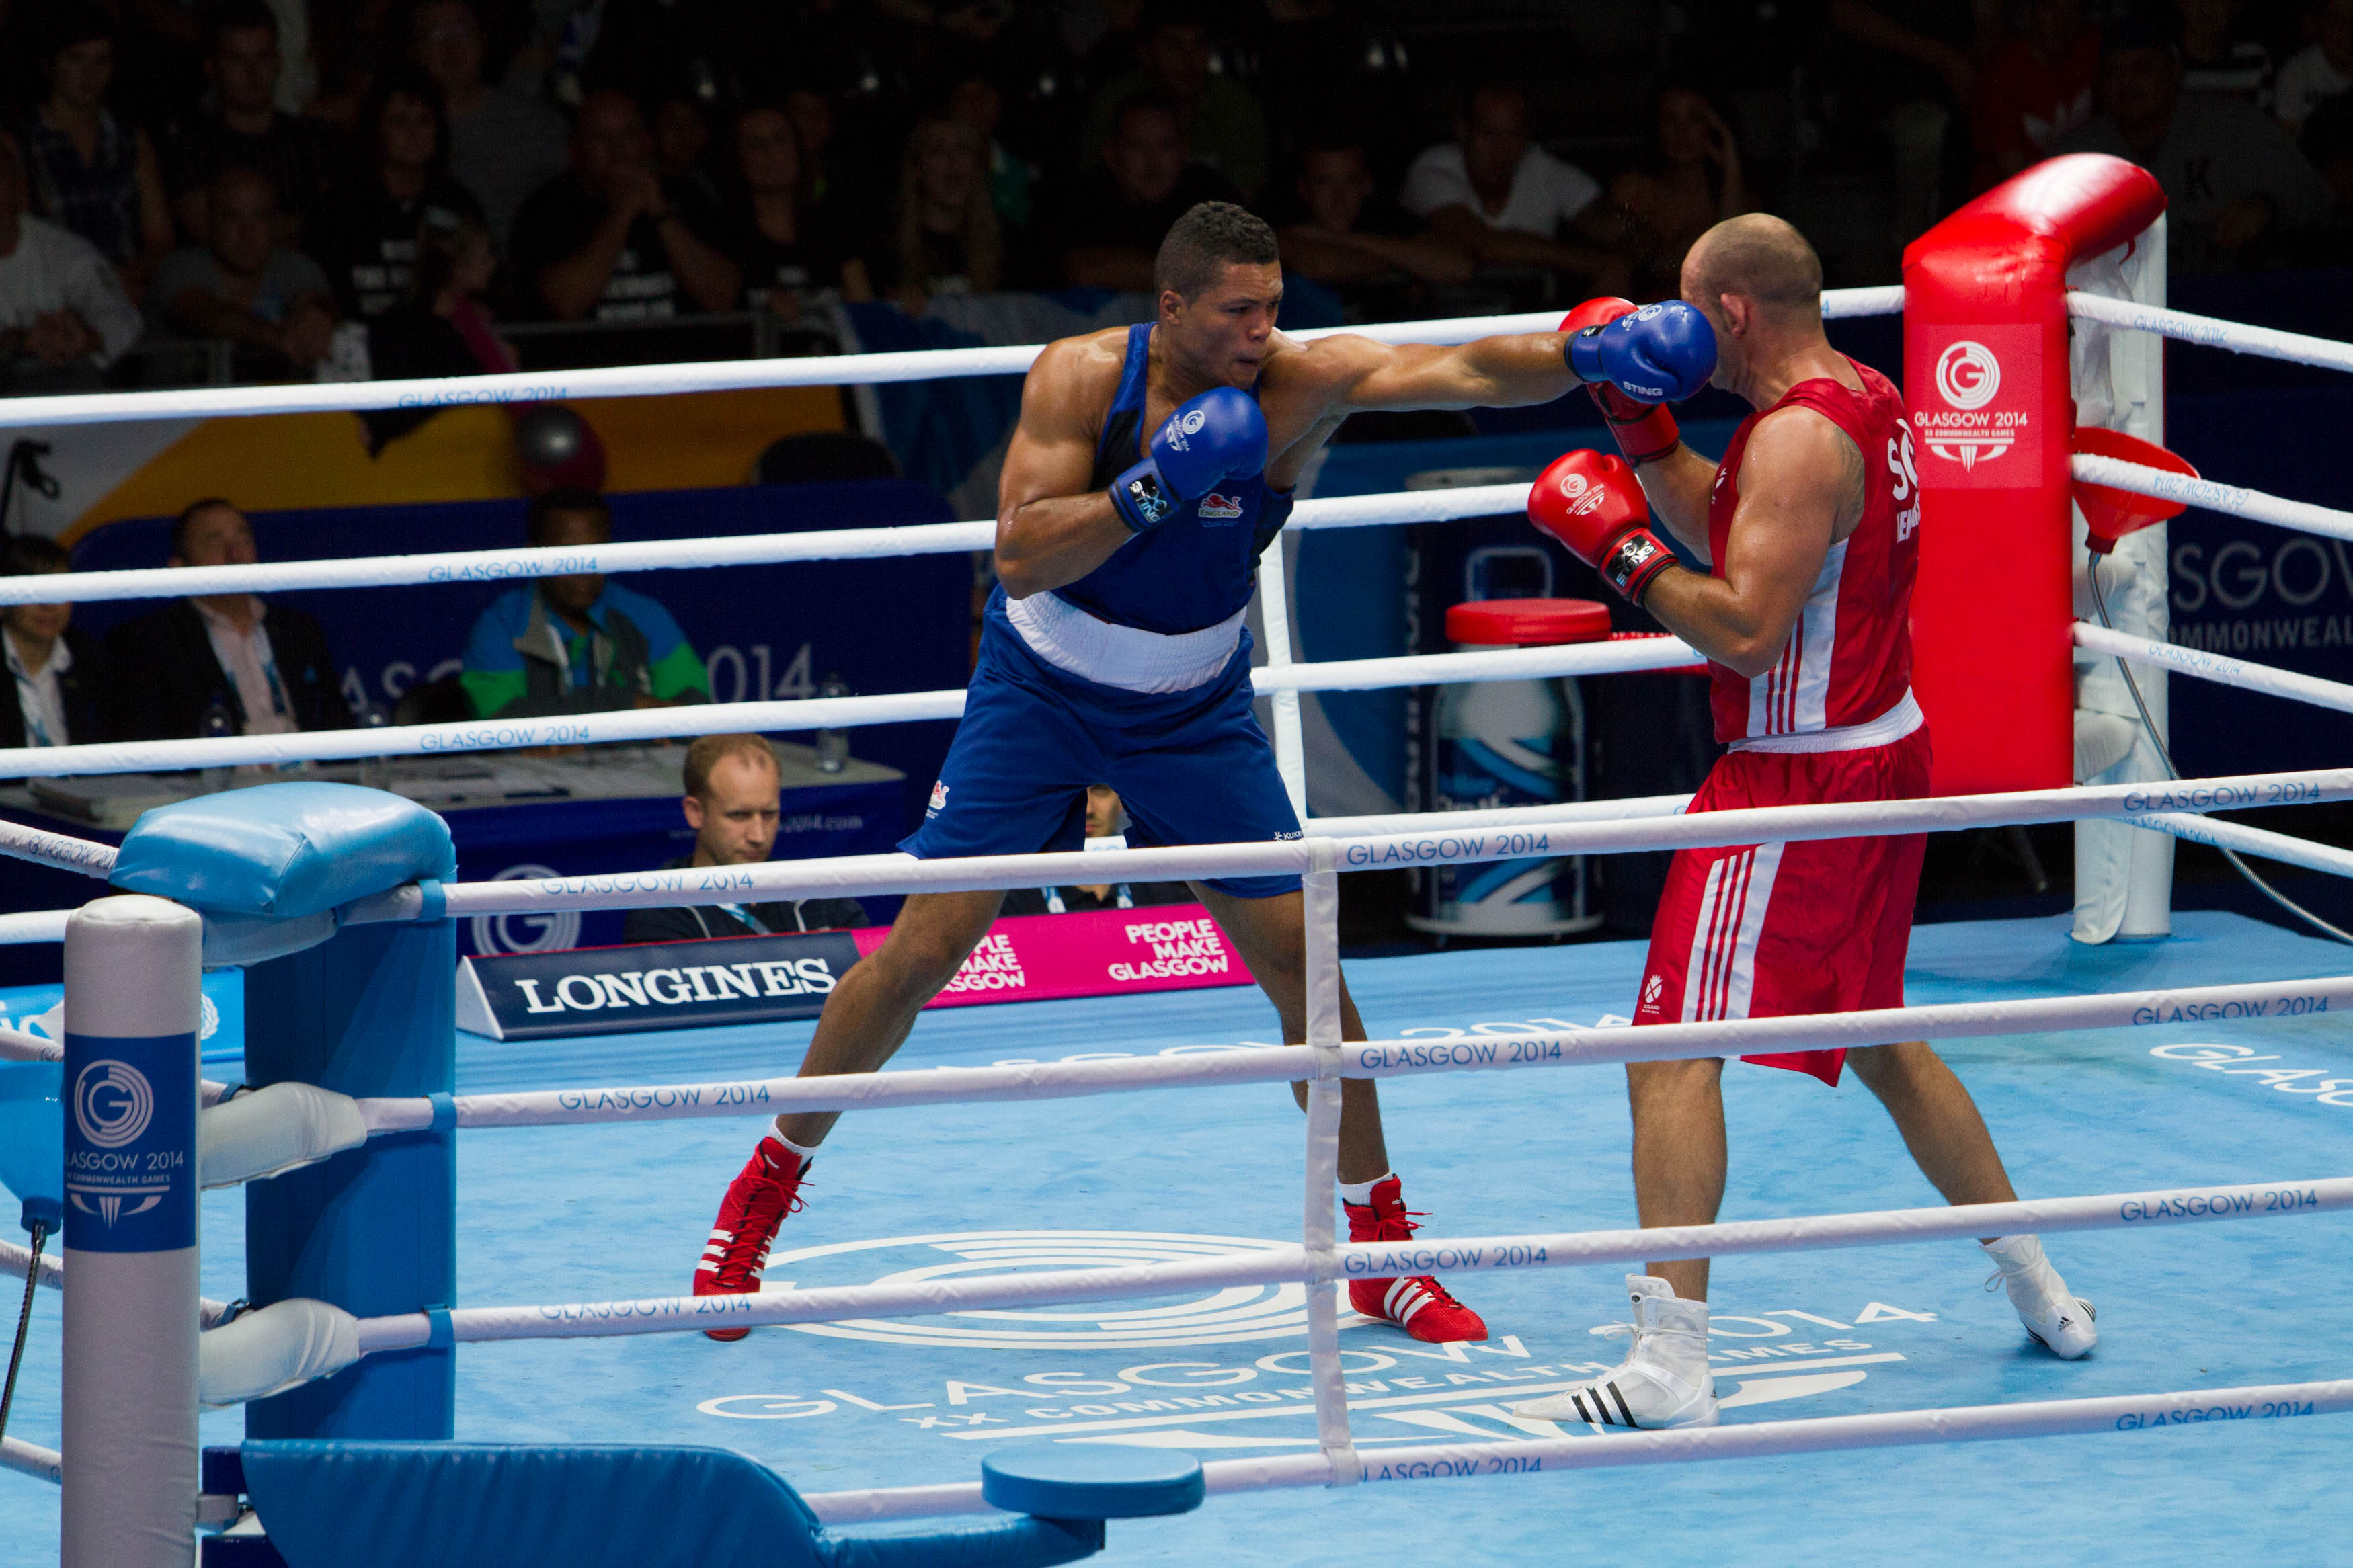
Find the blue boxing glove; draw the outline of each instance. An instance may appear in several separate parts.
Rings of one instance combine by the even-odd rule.
[[[1586,328],[1568,337],[1565,352],[1569,370],[1581,383],[1611,384],[1639,403],[1655,404],[1682,401],[1694,395],[1707,384],[1716,363],[1716,346],[1712,327],[1701,312],[1683,300],[1668,300],[1648,305],[1599,326]]]
[[[1251,477],[1263,470],[1270,439],[1260,405],[1247,392],[1220,386],[1180,405],[1151,438],[1145,459],[1117,477],[1109,489],[1113,508],[1134,532],[1154,530],[1228,477]]]

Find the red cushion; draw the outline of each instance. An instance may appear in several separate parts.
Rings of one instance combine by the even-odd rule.
[[[1450,607],[1446,616],[1446,636],[1454,643],[1495,646],[1535,646],[1591,642],[1608,639],[1612,629],[1609,606],[1598,601],[1566,598],[1518,598],[1465,602]]]

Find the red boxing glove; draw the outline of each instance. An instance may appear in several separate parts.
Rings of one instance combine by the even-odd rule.
[[[1676,561],[1671,550],[1646,527],[1650,510],[1630,465],[1619,458],[1580,448],[1564,455],[1546,468],[1533,486],[1527,508],[1532,522],[1596,569],[1622,595],[1638,605],[1655,577]]]
[[[1679,426],[1666,405],[1647,405],[1630,398],[1612,385],[1588,385],[1588,390],[1608,421],[1620,447],[1629,460],[1637,466],[1664,457],[1681,444]],[[1624,299],[1604,297],[1589,300],[1570,311],[1556,330],[1570,333],[1606,324],[1639,308]]]

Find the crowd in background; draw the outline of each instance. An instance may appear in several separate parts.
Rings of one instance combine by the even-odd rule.
[[[1837,282],[1888,281],[1903,241],[1983,187],[2055,151],[2105,150],[2149,166],[2169,193],[2175,267],[2198,271],[2328,263],[2344,256],[2353,195],[2353,0],[2191,0],[2108,8],[2092,0],[1680,0],[1641,5],[1416,7],[1314,0],[16,0],[1,29],[0,383],[15,392],[164,383],[218,363],[236,380],[465,374],[516,368],[520,322],[649,323],[742,311],[819,349],[831,303],[884,301],[915,313],[942,294],[1145,287],[1166,223],[1198,199],[1242,200],[1276,223],[1303,308],[1358,321],[1670,293],[1690,239],[1725,215],[1778,209],[1815,237]]]

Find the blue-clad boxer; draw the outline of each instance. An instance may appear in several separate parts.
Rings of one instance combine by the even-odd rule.
[[[1352,411],[1540,404],[1576,385],[1560,332],[1487,339],[1459,346],[1388,345],[1348,334],[1300,343],[1274,330],[1282,288],[1274,233],[1240,206],[1207,202],[1174,224],[1155,259],[1156,320],[1049,344],[1031,368],[1000,485],[997,573],[966,709],[922,826],[902,847],[922,858],[1077,848],[1089,784],[1116,788],[1134,823],[1130,842],[1166,846],[1269,841],[1300,834],[1269,742],[1252,717],[1245,614],[1259,553],[1280,531],[1304,467]],[[886,944],[851,969],[828,1000],[799,1072],[807,1077],[879,1069],[988,929],[1004,895],[983,890],[909,897]],[[771,1243],[837,1113],[784,1115],[729,1189],[694,1279],[698,1295],[755,1292]],[[1194,887],[1277,1008],[1287,1042],[1304,1041],[1304,927],[1297,878],[1211,879]],[[1388,1163],[1374,1083],[1352,1079],[1344,1082],[1338,1173],[1352,1240],[1399,1242],[1414,1232]],[[1430,1278],[1351,1281],[1351,1305],[1428,1342],[1484,1339],[1486,1326]],[[1343,984],[1344,1037],[1367,1037]]]

